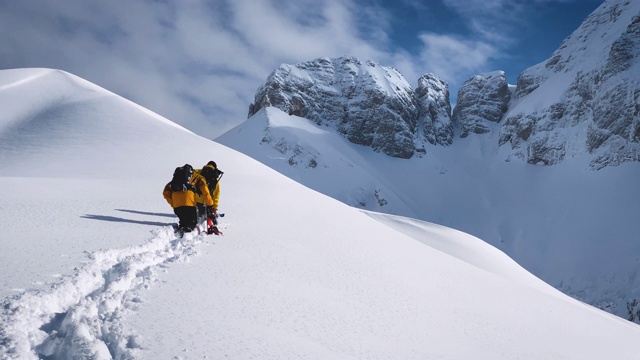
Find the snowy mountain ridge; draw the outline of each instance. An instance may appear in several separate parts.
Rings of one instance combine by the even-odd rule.
[[[254,103],[249,106],[249,117],[255,114],[261,109],[271,106],[277,107],[288,114],[303,117],[334,129],[353,143],[368,146],[375,150],[396,158],[410,158],[416,153],[425,154],[424,144],[429,142],[446,144],[451,142],[452,133],[449,114],[439,109],[448,106],[448,88],[444,82],[431,74],[423,75],[416,93],[401,74],[393,68],[381,66],[371,61],[362,62],[354,57],[346,56],[337,59],[322,58],[294,65],[282,65],[271,74],[263,85],[257,90]]]
[[[532,164],[551,165],[586,155],[591,158],[589,166],[595,170],[624,163],[640,161],[640,116],[637,110],[640,96],[640,3],[623,0],[609,0],[596,9],[571,36],[567,38],[548,60],[526,70],[519,76],[517,85],[508,85],[504,72],[496,71],[477,75],[467,80],[458,91],[456,106],[451,110],[448,85],[434,74],[422,75],[415,91],[399,72],[392,68],[346,56],[334,59],[322,58],[294,65],[282,65],[271,74],[256,92],[254,103],[249,107],[249,117],[268,106],[276,107],[288,114],[302,117],[335,129],[353,143],[366,146],[393,157],[408,159],[415,155],[423,156],[436,145],[453,146],[468,135],[498,132],[500,137],[488,136],[483,141],[498,143],[500,155],[505,161],[518,160]]]

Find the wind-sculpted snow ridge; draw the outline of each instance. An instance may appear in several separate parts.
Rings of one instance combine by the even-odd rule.
[[[140,349],[136,335],[126,329],[121,320],[141,302],[140,293],[157,279],[156,271],[161,271],[169,263],[186,261],[191,256],[197,254],[197,247],[205,239],[204,235],[176,239],[170,225],[153,231],[154,236],[144,244],[120,249],[101,250],[87,255],[90,260],[80,268],[76,268],[74,274],[58,283],[52,284],[48,290],[26,292],[4,300],[0,320],[0,359],[19,359],[128,359],[135,358]]]

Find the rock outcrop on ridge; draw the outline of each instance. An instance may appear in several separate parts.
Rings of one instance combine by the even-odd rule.
[[[477,75],[467,80],[459,90],[457,96],[457,104],[453,112],[452,118],[454,122],[460,130],[460,137],[465,138],[471,133],[482,134],[490,132],[492,125],[500,122],[507,111],[508,111],[511,98],[511,91],[507,82],[506,75],[502,70],[490,73]]]
[[[417,97],[419,105],[419,122],[423,127],[423,137],[430,143],[436,145],[452,145],[454,133],[451,115],[452,112],[450,102],[448,84],[433,74],[426,74],[419,78],[415,93]]]
[[[428,73],[421,80],[418,96],[399,71],[369,61],[363,62],[353,57],[342,57],[337,59],[322,58],[295,65],[282,65],[273,72],[258,90],[249,110],[249,117],[268,106],[274,106],[290,114],[307,118],[318,124],[334,128],[353,143],[368,146],[375,151],[399,158],[411,158],[416,152],[425,153],[423,143],[451,144],[452,136],[448,87],[445,82]]]
[[[576,31],[567,38],[548,60],[532,67],[520,74],[511,107],[502,122],[499,144],[511,147],[513,155],[532,164],[553,165],[571,157],[587,154],[594,169],[617,165],[629,161],[640,161],[640,1],[612,0],[604,3],[587,18]]]

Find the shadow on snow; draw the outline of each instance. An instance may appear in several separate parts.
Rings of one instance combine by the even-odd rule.
[[[112,216],[88,214],[81,216],[81,218],[104,221],[115,222],[130,223],[143,225],[160,226],[164,226],[171,225],[173,222],[165,222],[147,221],[143,221],[123,218]]]
[[[121,209],[115,209],[116,211],[127,212],[137,214],[145,215],[158,216],[176,218],[175,214],[171,213],[161,213],[147,212],[135,210]]]

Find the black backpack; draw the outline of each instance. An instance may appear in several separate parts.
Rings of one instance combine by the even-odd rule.
[[[173,177],[170,183],[170,188],[172,192],[188,191],[189,190],[196,192],[198,192],[195,186],[190,183],[193,172],[193,168],[187,164],[183,166],[176,168],[174,172]]]
[[[209,166],[205,166],[199,173],[205,178],[208,187],[212,195],[218,182],[224,173],[217,168],[213,168]]]

